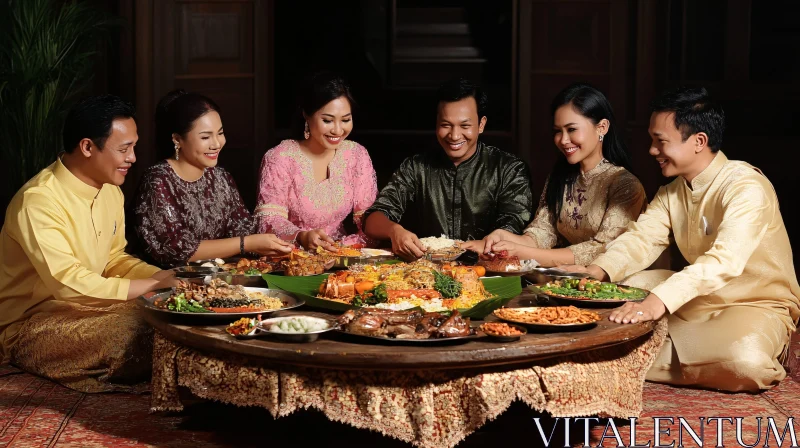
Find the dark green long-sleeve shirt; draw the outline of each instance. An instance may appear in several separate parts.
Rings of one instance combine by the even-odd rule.
[[[513,155],[479,142],[475,154],[456,167],[443,151],[432,151],[410,157],[403,162],[386,187],[381,191],[373,205],[365,212],[364,219],[372,212],[379,211],[419,237],[439,236],[443,234],[450,238],[465,240],[481,239],[495,229],[505,229],[520,235],[530,220],[533,203],[528,171],[524,162]]]

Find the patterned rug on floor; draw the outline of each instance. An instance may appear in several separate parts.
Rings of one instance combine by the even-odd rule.
[[[81,394],[8,366],[0,366],[0,447],[82,447],[196,447],[303,446],[398,447],[405,445],[376,434],[329,422],[319,413],[305,412],[275,420],[263,409],[242,409],[215,403],[197,402],[181,414],[149,414],[149,395],[117,394]],[[788,417],[800,415],[800,383],[788,377],[778,388],[761,394],[731,394],[671,387],[648,383],[644,392],[645,410],[636,428],[636,442],[643,444],[654,440],[655,429],[652,417],[684,417],[695,431],[699,432],[698,417],[743,417],[744,443],[753,444],[756,440],[756,417],[763,417],[759,446],[763,446],[766,417],[773,417],[781,432]],[[521,404],[515,404],[509,412],[486,425],[486,429],[470,436],[459,447],[490,446],[497,442],[519,441],[528,446],[542,446],[531,422],[530,411]],[[724,443],[737,447],[734,426],[726,423]],[[715,446],[715,425],[706,425],[704,446]],[[623,420],[617,427],[625,445],[630,441],[630,429]],[[596,447],[605,426],[595,426],[591,432],[591,445]],[[671,435],[662,437],[662,444],[677,439],[677,421],[671,428]],[[573,428],[571,441],[581,446],[583,437]],[[604,446],[617,446],[610,430]],[[684,445],[697,446],[685,431]],[[552,421],[543,425],[546,431],[552,427]],[[776,446],[772,437],[769,445]]]
[[[663,446],[674,442],[678,446],[679,428],[678,417],[682,417],[704,444],[700,445],[693,440],[689,431],[684,427],[681,434],[684,446],[741,446],[737,442],[736,418],[740,416],[742,441],[746,445],[764,446],[769,417],[773,418],[779,434],[783,431],[789,417],[800,416],[800,385],[791,378],[787,378],[777,387],[761,394],[725,393],[703,390],[670,387],[665,385],[647,383],[644,392],[644,411],[636,426],[636,440],[631,440],[630,422],[624,421],[617,427],[624,445],[645,445],[652,440],[652,446],[656,445],[655,435],[656,431],[655,417],[670,417],[675,422],[661,421],[660,428],[664,431],[669,430],[668,435],[662,435],[660,441]],[[590,444],[596,447],[605,432],[604,446],[617,446],[618,441],[614,436],[613,428],[604,421],[602,425],[595,426],[591,432]],[[717,445],[717,427],[719,420],[707,420],[716,417],[731,418],[722,422],[722,443]],[[770,429],[770,446],[776,446],[774,437]],[[794,433],[800,435],[800,424],[794,428]],[[782,446],[792,446],[786,440]],[[702,426],[704,432],[700,438]]]

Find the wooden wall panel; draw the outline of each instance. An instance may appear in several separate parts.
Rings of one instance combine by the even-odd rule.
[[[254,24],[253,17],[253,3],[178,3],[178,40],[176,44],[176,58],[180,64],[176,69],[176,76],[208,73],[250,75],[253,71]]]
[[[141,146],[145,152],[153,147],[152,136],[152,118],[156,102],[169,91],[178,88],[207,95],[220,105],[227,141],[219,163],[234,176],[246,205],[252,209],[256,200],[258,167],[273,128],[271,103],[272,21],[270,16],[274,6],[271,0],[164,0],[155,2],[136,5],[150,10],[137,11],[137,20],[141,16],[145,21],[137,30],[137,35],[146,35],[141,42],[152,43],[152,50],[137,52],[137,66],[143,69],[137,71],[137,101],[143,105],[139,109]],[[157,161],[151,149],[150,153],[140,158],[140,171]],[[151,20],[151,26],[147,29],[147,19]]]
[[[625,117],[627,68],[626,60],[628,2],[617,0],[587,0],[577,1],[537,0],[520,2],[520,23],[519,84],[520,97],[519,116],[519,153],[525,158],[531,168],[534,193],[540,194],[547,176],[559,155],[552,138],[552,119],[549,106],[553,98],[561,89],[574,82],[587,82],[604,91],[609,97],[618,117]]]
[[[534,74],[571,73],[579,74],[592,73],[608,73],[611,64],[609,59],[610,9],[608,3],[586,2],[537,2],[533,4],[531,26],[533,30],[532,37],[531,69]]]

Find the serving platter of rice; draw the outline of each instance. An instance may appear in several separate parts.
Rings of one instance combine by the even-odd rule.
[[[439,237],[429,237],[421,238],[420,241],[426,249],[425,258],[434,261],[450,261],[454,260],[463,254],[466,251],[459,246],[464,241],[447,238],[445,234]]]

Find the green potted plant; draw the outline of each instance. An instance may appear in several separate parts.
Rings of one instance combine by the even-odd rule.
[[[117,23],[116,19],[86,1],[70,0],[0,0],[0,163],[4,172],[1,176],[3,210],[13,195],[27,180],[54,161],[62,146],[61,133],[65,113],[79,95],[85,93],[91,81],[99,43]]]

